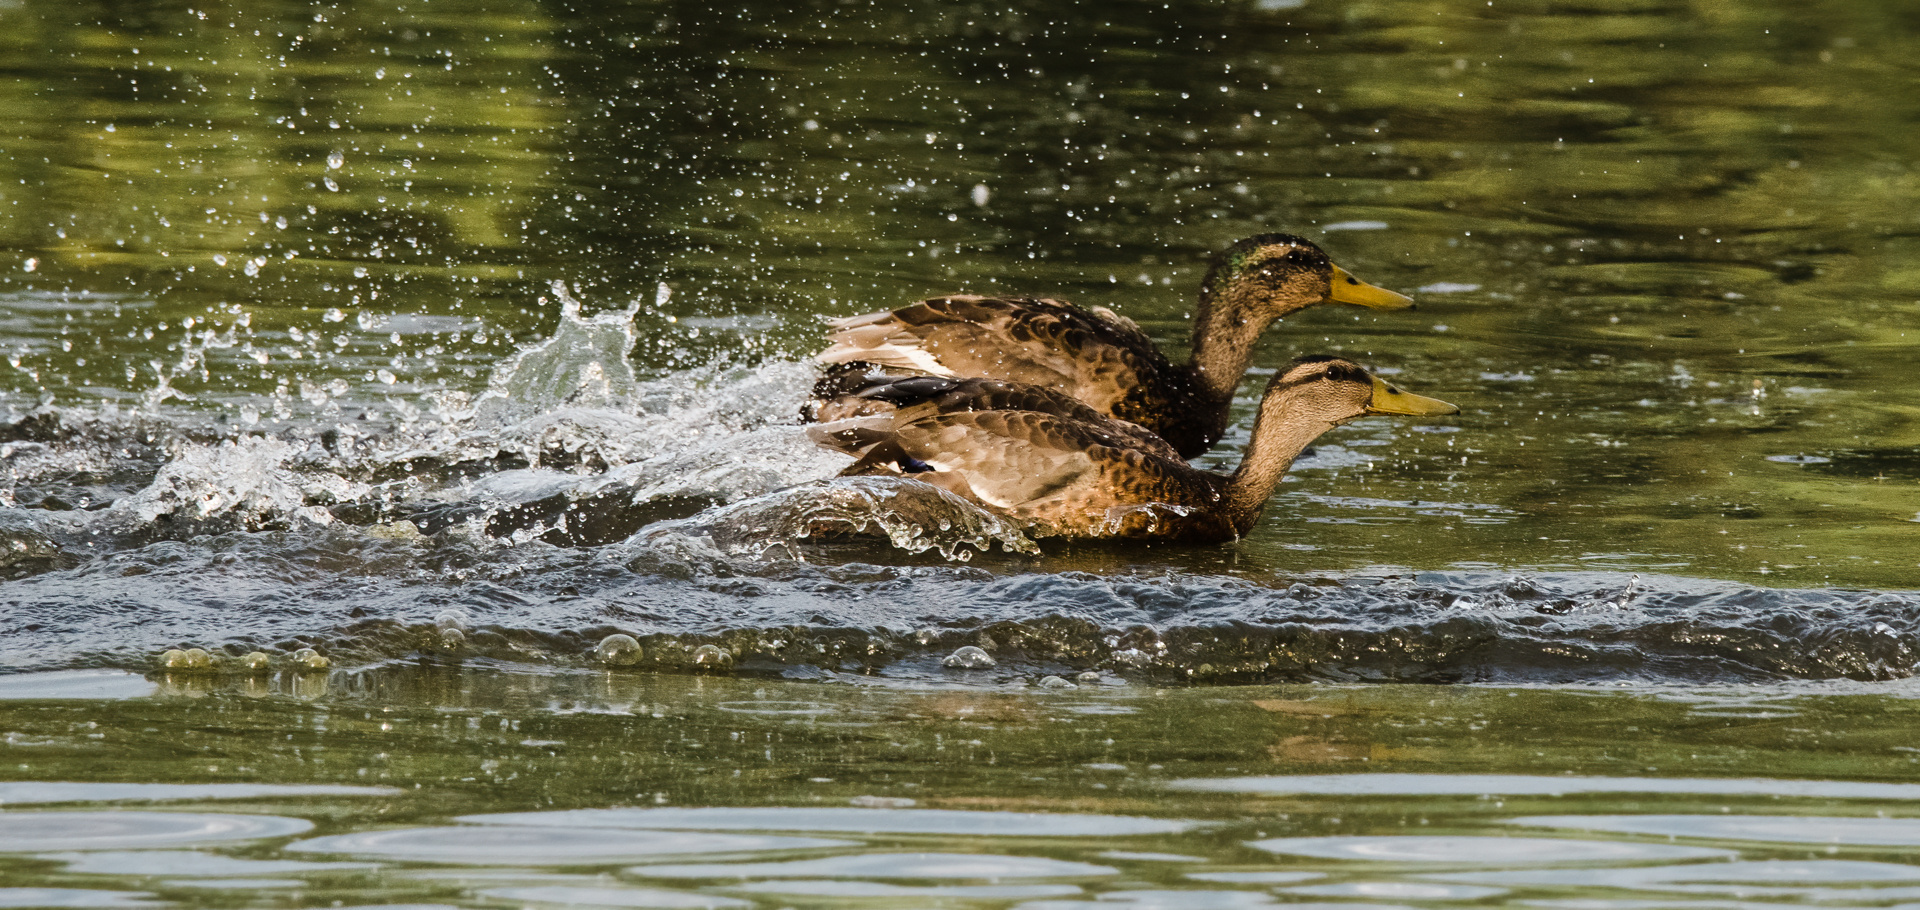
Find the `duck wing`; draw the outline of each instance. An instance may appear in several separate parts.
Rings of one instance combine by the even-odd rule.
[[[839,320],[830,324],[829,347],[818,356],[825,363],[865,362],[895,369],[948,377],[974,376],[1029,384],[1068,395],[1110,415],[1122,401],[1167,384],[1177,369],[1131,321],[1101,315],[1059,300],[956,295],[925,300],[902,308]]]
[[[808,428],[816,442],[860,457],[844,474],[889,474],[914,477],[968,498],[996,512],[1028,522],[1045,533],[1081,537],[1116,536],[1115,514],[1163,503],[1179,511],[1216,509],[1223,477],[1132,446],[1096,425],[1036,411],[974,411],[942,413],[935,402],[922,402],[885,417],[859,418]]]
[[[822,422],[885,414],[903,409],[924,406],[916,413],[952,414],[979,411],[1026,411],[1053,415],[1077,424],[1094,437],[1123,448],[1131,448],[1179,462],[1180,456],[1169,443],[1148,429],[1128,421],[1106,415],[1073,398],[1052,389],[1022,383],[976,378],[959,379],[935,376],[900,376],[864,373],[854,376],[832,372],[815,387],[816,399],[804,413]]]

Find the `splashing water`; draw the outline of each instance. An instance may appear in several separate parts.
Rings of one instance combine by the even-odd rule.
[[[952,495],[909,478],[834,478],[845,457],[812,447],[794,417],[816,370],[795,360],[714,361],[649,377],[630,366],[640,307],[588,315],[564,287],[554,288],[562,315],[552,335],[501,361],[481,392],[392,390],[381,407],[352,408],[331,390],[305,419],[233,425],[145,406],[35,407],[0,428],[0,568],[13,606],[0,620],[0,667],[145,666],[160,652],[205,649],[219,668],[261,652],[357,663],[402,657],[592,663],[596,644],[617,633],[636,642],[635,667],[742,673],[800,665],[913,675],[949,673],[940,662],[963,646],[990,652],[997,674],[1111,673],[1180,682],[1244,682],[1279,679],[1482,680],[1889,678],[1911,675],[1920,661],[1920,613],[1911,594],[1755,590],[1685,579],[1597,573],[1526,577],[1503,571],[1424,574],[1375,569],[1344,579],[1212,575],[1218,550],[1126,550],[1042,552],[1023,530]],[[452,606],[466,617],[453,626],[440,620]]]
[[[1038,555],[1039,549],[1017,526],[949,492],[915,480],[886,477],[849,477],[794,486],[709,510],[693,517],[652,525],[638,537],[639,544],[657,546],[671,539],[702,538],[721,553],[734,556],[800,558],[799,544],[811,538],[878,534],[908,554],[936,551],[949,560],[968,561],[974,552],[988,552],[996,542],[1007,552]]]

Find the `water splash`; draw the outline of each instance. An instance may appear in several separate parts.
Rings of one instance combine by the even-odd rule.
[[[305,451],[286,439],[243,437],[211,445],[185,445],[160,470],[149,487],[110,506],[106,515],[139,528],[163,522],[188,522],[205,530],[209,524],[224,520],[249,531],[289,523],[331,524],[334,518],[316,502],[327,499],[349,500],[366,494],[370,487],[324,472],[301,476],[288,466]]]
[[[525,347],[502,362],[491,376],[487,390],[476,402],[475,415],[483,420],[504,424],[558,408],[617,408],[635,396],[640,382],[627,357],[638,337],[634,319],[640,311],[638,301],[626,308],[583,317],[581,305],[561,282],[555,281],[550,288],[561,305],[560,321],[551,337]]]
[[[729,556],[802,558],[801,544],[810,539],[830,539],[852,535],[878,535],[909,554],[936,551],[949,560],[968,561],[974,552],[988,552],[997,542],[1006,552],[1038,555],[1038,548],[1016,525],[946,491],[915,480],[886,477],[852,477],[802,484],[716,508],[686,519],[658,523],[643,531],[636,542],[641,546],[683,545],[687,538],[703,539],[714,549]]]

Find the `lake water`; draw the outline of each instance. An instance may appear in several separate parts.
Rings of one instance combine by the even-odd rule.
[[[1904,3],[1249,3],[674,5],[418,0],[380,4],[0,4],[0,906],[1092,906],[1887,906],[1920,901],[1912,684],[1920,652],[1920,449],[1910,377],[1920,349],[1920,95],[1912,91],[1920,17]],[[1228,547],[1037,545],[991,516],[900,482],[832,479],[846,459],[809,447],[796,420],[822,322],[945,292],[1041,292],[1116,308],[1179,354],[1209,253],[1273,229],[1306,234],[1359,277],[1417,298],[1411,313],[1318,308],[1270,330],[1211,468],[1235,464],[1263,378],[1300,353],[1341,353],[1464,411],[1441,421],[1364,420],[1322,437],[1246,539]],[[862,539],[808,537],[821,518],[866,527]]]

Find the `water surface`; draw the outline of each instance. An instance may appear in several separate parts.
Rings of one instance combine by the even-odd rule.
[[[686,7],[662,3],[88,4],[0,3],[0,769],[0,906],[374,905],[1215,907],[1512,904],[1564,907],[1918,902],[1907,717],[1920,641],[1920,444],[1906,397],[1920,304],[1912,78],[1920,20],[1902,3],[1065,3]],[[797,423],[821,321],[952,291],[1048,293],[1116,308],[1179,353],[1209,253],[1268,230],[1299,231],[1356,274],[1420,300],[1410,314],[1320,308],[1272,330],[1210,468],[1236,463],[1260,383],[1298,353],[1340,353],[1465,410],[1441,422],[1362,421],[1328,434],[1296,467],[1249,538],[1224,548],[1038,544],[995,517],[906,482],[833,479],[845,460],[808,446]]]

